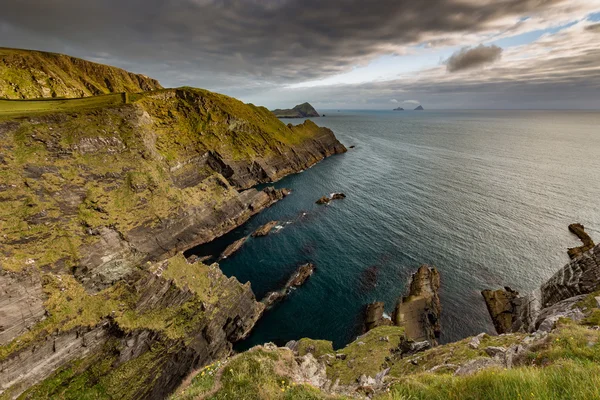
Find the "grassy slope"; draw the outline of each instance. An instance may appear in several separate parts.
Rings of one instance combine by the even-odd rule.
[[[28,50],[0,48],[0,98],[21,99],[60,97],[72,98],[119,92],[138,92],[162,88],[157,81],[142,75],[133,74],[121,69],[91,62],[60,54]]]
[[[346,354],[345,360],[329,358],[327,374],[332,381],[340,377],[340,383],[353,384],[363,373],[373,377],[379,371],[391,366],[387,379],[388,388],[374,397],[378,400],[432,400],[563,399],[591,400],[600,398],[600,331],[595,328],[599,321],[600,311],[594,297],[600,295],[598,291],[591,295],[579,305],[585,307],[588,317],[579,323],[568,320],[560,320],[555,330],[516,360],[513,369],[488,368],[469,376],[455,376],[452,369],[440,369],[436,372],[428,372],[433,366],[447,364],[459,365],[473,359],[487,356],[484,349],[489,346],[503,346],[507,348],[522,341],[525,334],[515,334],[483,337],[479,349],[473,349],[468,346],[470,338],[440,346],[405,358],[397,357],[394,352],[403,336],[402,328],[394,327],[379,327],[340,350],[333,351],[328,341],[305,339],[300,340],[299,355],[311,352],[318,357],[328,354]],[[198,395],[215,389],[215,375],[223,374],[229,380],[211,398],[257,400],[297,398],[288,396],[285,392],[262,392],[261,387],[284,388],[295,387],[289,383],[289,375],[285,375],[288,350],[280,349],[274,352],[253,349],[237,357],[234,362],[210,366],[213,372],[200,374],[173,396],[172,400],[194,399]],[[327,394],[317,390],[311,397],[297,397],[316,399],[327,398]],[[379,339],[386,336],[389,341]],[[279,368],[272,369],[279,362]]]

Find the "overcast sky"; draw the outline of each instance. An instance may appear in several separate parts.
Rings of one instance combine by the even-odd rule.
[[[206,88],[272,108],[285,108],[308,100],[317,108],[413,108],[420,103],[427,109],[459,108],[600,108],[600,0],[384,0],[368,1],[346,0],[240,0],[234,1],[198,0],[3,0],[0,15],[0,46],[36,49],[64,53],[116,66],[155,77],[166,87],[191,86]]]

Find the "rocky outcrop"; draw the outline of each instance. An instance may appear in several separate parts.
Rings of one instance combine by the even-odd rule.
[[[272,111],[274,115],[280,118],[297,118],[320,117],[319,113],[307,102],[302,104],[298,105],[291,109],[276,109]]]
[[[393,111],[403,111],[405,110],[401,107],[396,107],[398,108],[393,109]]]
[[[266,310],[272,307],[277,303],[281,301],[289,295],[293,289],[304,284],[309,277],[314,273],[315,265],[311,263],[307,263],[300,266],[292,275],[280,290],[267,293],[261,301],[265,306]]]
[[[392,325],[391,319],[384,317],[384,311],[385,304],[382,302],[375,302],[367,305],[365,309],[365,313],[364,332],[367,332],[377,327],[381,326]]]
[[[420,105],[418,106],[413,110],[417,111],[421,111],[425,109]]]
[[[159,89],[163,89],[158,81],[143,75],[131,73],[119,68],[104,65],[60,54],[28,50],[0,48],[0,98],[19,99],[48,98],[59,97],[74,98],[121,92],[129,92],[133,93]]]
[[[532,332],[538,330],[544,324],[550,324],[561,316],[573,314],[572,305],[578,301],[579,296],[591,293],[600,288],[600,246],[597,245],[567,264],[537,290],[529,294],[522,296],[511,290],[483,291],[483,295],[498,333],[515,332]]]
[[[482,296],[483,296],[489,313],[492,319],[496,331],[500,334],[509,332],[512,330],[513,318],[515,311],[515,305],[514,300],[519,297],[519,293],[506,286],[504,289],[494,290],[486,290],[482,291]]]
[[[345,199],[346,195],[343,193],[334,193],[329,196],[324,196],[317,200],[315,203],[320,205],[327,204],[331,201],[334,200],[338,200]]]
[[[231,244],[224,250],[219,259],[221,260],[229,257],[239,250],[247,240],[248,238],[249,237],[244,237],[237,240]]]
[[[568,254],[571,259],[574,259],[581,256],[584,253],[594,247],[594,243],[590,236],[586,233],[582,224],[576,223],[568,226],[569,231],[574,234],[582,241],[583,245],[578,247],[568,249]]]
[[[263,225],[257,229],[252,233],[252,237],[263,237],[268,235],[271,231],[279,222],[280,221],[270,221]]]
[[[436,268],[425,265],[422,265],[412,277],[409,287],[409,294],[398,300],[392,318],[393,323],[398,326],[404,327],[407,337],[416,342],[429,341],[432,345],[436,345],[441,333],[440,317],[441,311],[441,306],[438,293],[440,286],[440,277]]]

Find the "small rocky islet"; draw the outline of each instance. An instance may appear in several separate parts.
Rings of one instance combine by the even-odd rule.
[[[288,190],[269,187],[257,191],[255,185],[272,182],[346,150],[331,131],[308,121],[298,125],[284,124],[277,118],[319,116],[309,103],[275,113],[220,94],[193,88],[165,89],[156,80],[120,69],[57,54],[0,48],[0,149],[0,188],[2,240],[0,246],[0,397],[9,399],[80,398],[160,399],[219,398],[220,391],[243,386],[246,393],[257,388],[278,397],[327,399],[356,398],[388,399],[388,391],[415,390],[442,384],[463,384],[468,379],[514,379],[513,371],[540,374],[560,368],[574,380],[586,373],[592,397],[597,369],[589,355],[600,347],[600,249],[579,223],[568,226],[583,244],[567,250],[571,261],[532,293],[523,295],[508,287],[481,292],[498,336],[484,333],[452,343],[442,343],[440,291],[445,277],[434,266],[422,265],[413,275],[388,317],[383,301],[365,305],[362,334],[343,348],[335,349],[330,341],[305,338],[292,341],[282,348],[270,343],[234,355],[232,345],[246,337],[266,311],[306,284],[317,269],[311,261],[297,267],[283,286],[258,302],[249,284],[225,276],[216,263],[207,265],[210,256],[185,258],[182,252],[224,235],[287,196]],[[219,257],[230,257],[242,250],[248,236],[231,244]],[[278,221],[270,221],[249,235],[259,240],[270,233]],[[377,283],[377,268],[369,267],[363,275],[369,288]],[[318,199],[319,205],[346,198],[341,192]],[[261,365],[259,373],[248,365]],[[244,385],[235,380],[245,374]]]

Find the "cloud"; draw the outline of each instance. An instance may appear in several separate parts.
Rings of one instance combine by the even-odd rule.
[[[398,100],[396,99],[390,99],[390,102],[393,103],[398,103]]]
[[[413,46],[423,44],[439,46],[479,43],[491,37],[518,33],[525,29],[537,28],[536,24],[548,25],[562,18],[572,18],[593,8],[590,0],[505,0],[501,1],[449,0],[381,0],[368,5],[362,0],[344,0],[333,2],[318,0],[58,0],[50,2],[35,0],[20,0],[3,4],[0,19],[3,45],[63,52],[78,56],[101,59],[105,62],[157,77],[165,86],[191,85],[237,93],[249,90],[267,90],[275,86],[320,79],[342,73],[384,54],[403,54]],[[525,21],[520,20],[523,15],[531,16]]]
[[[586,26],[586,30],[597,33],[600,33],[600,23],[596,23],[594,24],[593,24]]]
[[[489,64],[493,63],[501,58],[503,49],[495,45],[486,46],[480,44],[479,46],[472,48],[464,48],[456,52],[449,58],[445,62],[448,72],[454,72],[469,69],[477,68]]]
[[[412,104],[419,105],[420,103],[420,101],[416,100],[404,100],[403,103],[406,104]]]

